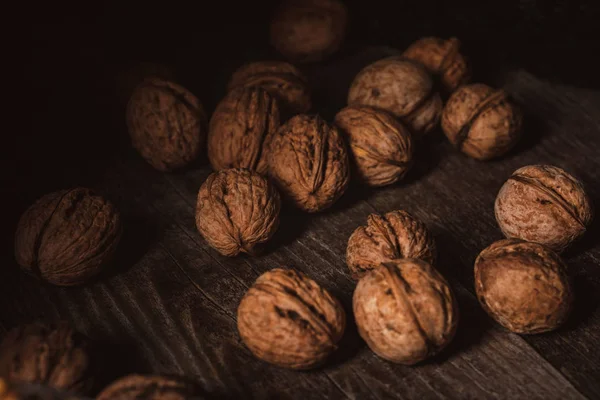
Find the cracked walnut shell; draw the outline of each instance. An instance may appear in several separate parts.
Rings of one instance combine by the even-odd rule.
[[[97,396],[96,400],[175,400],[202,399],[195,393],[196,389],[193,384],[189,383],[183,379],[176,377],[153,375],[128,375],[116,381],[109,385]]]
[[[343,335],[345,327],[345,313],[339,302],[317,283],[300,272],[276,268],[261,275],[243,298],[237,311],[238,328],[241,338],[255,356],[264,361],[283,367],[295,369],[309,369],[323,364],[328,356],[334,351]]]

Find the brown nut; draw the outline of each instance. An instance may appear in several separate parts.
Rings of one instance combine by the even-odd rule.
[[[136,88],[129,101],[127,108],[127,124],[133,147],[139,152],[146,161],[159,171],[169,171],[186,166],[191,162],[196,159],[202,147],[206,135],[204,126],[206,118],[204,110],[198,99],[190,92],[181,86],[167,80],[155,78],[145,80]]]
[[[348,95],[348,105],[364,105],[385,110],[397,117],[410,128],[412,133],[418,136],[428,133],[437,126],[442,110],[442,101],[440,95],[434,91],[433,81],[426,69],[418,63],[398,57],[389,57],[369,65],[359,72],[352,82]]]
[[[377,268],[367,273],[358,283],[353,296],[353,307],[357,326],[360,335],[377,355],[392,362],[409,365],[415,364],[438,353],[453,339],[458,322],[458,310],[456,301],[450,287],[446,281],[437,271],[424,261],[416,259],[403,259],[383,263]]]
[[[241,87],[232,91],[219,103],[210,120],[208,136],[208,157],[214,170],[233,168],[243,168],[255,170],[262,174],[266,173],[268,164],[266,158],[269,140],[279,127],[279,110],[278,101],[262,88],[258,87],[245,88]]]
[[[475,262],[475,288],[478,299],[485,311],[500,324],[511,331],[522,334],[533,334],[554,330],[566,320],[572,307],[573,297],[565,265],[557,254],[540,244],[523,241],[519,239],[505,239],[494,243],[480,253]]]
[[[276,11],[272,20],[270,30],[271,44],[285,57],[293,61],[305,63],[310,62],[320,61],[337,51],[341,46],[346,32],[348,13],[344,3],[338,0],[285,0]]]
[[[560,168],[548,165],[530,165],[516,170],[500,189],[495,202],[495,217],[504,235],[509,238],[518,238],[533,242],[540,243],[558,252],[565,250],[568,246],[583,235],[592,222],[594,215],[593,206],[582,184],[579,180]]]
[[[449,99],[443,111],[441,125],[444,132],[452,144],[468,156],[481,160],[487,160],[502,156],[515,146],[521,136],[522,120],[522,114],[519,108],[510,101],[506,93],[502,90],[496,90],[484,84],[470,84],[458,88]]]
[[[255,356],[264,361],[283,367],[295,369],[309,369],[323,364],[328,356],[337,348],[337,344],[342,337],[345,329],[345,312],[338,301],[314,281],[298,271],[276,268],[261,275],[245,295],[240,303],[237,314],[238,328],[241,338]]]
[[[195,394],[196,388],[191,384],[181,378],[153,375],[128,375],[114,382],[105,388],[96,398],[96,400],[177,400],[202,399]]]
[[[471,74],[470,67],[467,58],[460,52],[461,42],[456,38],[445,39],[434,37],[426,37],[418,40],[411,44],[405,51],[402,56],[420,63],[432,74],[439,77],[442,84],[447,92],[452,92],[462,85],[468,83]]]
[[[279,225],[280,199],[279,194],[269,181],[257,173],[246,169],[228,169],[211,174],[201,187],[198,196],[196,211],[196,226],[209,245],[225,256],[236,256],[241,252],[254,255],[259,253],[262,246],[273,236]]]
[[[278,132],[272,137],[269,161],[269,173],[282,192],[299,208],[308,212],[315,212],[323,210],[331,206],[345,191],[349,182],[349,160],[345,144],[337,128],[329,125],[318,116],[298,115],[289,120],[286,124],[282,125]]]
[[[68,286],[84,283],[102,271],[111,260],[121,237],[122,228],[120,214],[113,204],[91,190],[84,187],[50,193],[42,197],[26,210],[19,220],[15,236],[15,256],[18,264],[27,272],[35,275],[55,285]]]
[[[384,215],[374,214],[369,215],[367,219],[367,225],[358,227],[349,238],[346,255],[346,261],[354,279],[360,279],[369,271],[378,267],[381,263],[402,258],[418,258],[432,265],[435,264],[437,250],[435,240],[428,230],[424,223],[414,217],[406,211],[398,210],[389,212]]]

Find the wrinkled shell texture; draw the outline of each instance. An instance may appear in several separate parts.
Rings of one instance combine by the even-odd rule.
[[[211,174],[201,187],[198,196],[196,211],[196,224],[199,231],[208,243],[220,253],[226,256],[235,256],[242,252],[253,255],[260,252],[261,246],[271,238],[279,226],[280,198],[275,188],[263,177],[257,173],[246,169],[228,169]]]
[[[468,83],[471,73],[469,64],[467,58],[460,51],[461,43],[457,38],[445,39],[434,37],[426,37],[416,41],[407,48],[403,54],[403,57],[413,60],[422,64],[432,74],[438,76],[442,84],[447,92],[451,92],[462,85]]]
[[[299,115],[294,117],[281,127],[271,142],[271,155],[269,159],[269,173],[283,193],[299,208],[308,212],[315,212],[323,210],[331,206],[345,191],[349,182],[349,160],[345,144],[337,128],[329,125],[318,116]]]
[[[271,43],[284,57],[297,62],[313,62],[322,60],[339,49],[343,41],[346,31],[348,15],[347,10],[342,1],[336,0],[285,0],[278,9],[273,18],[270,29]]]
[[[593,205],[585,190],[583,185],[579,180],[560,168],[548,165],[532,165],[521,168],[514,172],[501,188],[495,202],[495,213],[496,219],[504,235],[509,238],[518,238],[529,241],[540,243],[558,252],[565,250],[569,245],[583,235],[592,222],[594,215]]]
[[[307,112],[311,107],[310,90],[307,79],[296,67],[289,63],[277,61],[263,61],[249,63],[244,65],[234,72],[228,84],[228,91],[240,87],[252,87],[257,86],[266,90],[280,101],[286,112],[294,114]]]
[[[190,92],[179,85],[169,81],[157,78],[146,80],[137,87],[128,103],[127,112],[127,123],[133,147],[138,151],[147,162],[159,171],[169,171],[186,166],[191,162],[196,159],[203,145],[206,133],[204,125],[206,118],[204,110],[198,99]]]
[[[17,262],[24,270],[53,284],[67,286],[81,284],[98,274],[110,262],[119,242],[122,230],[120,214],[113,204],[91,190],[84,187],[50,193],[44,196],[27,209],[20,219],[15,236],[15,255]]]
[[[392,116],[386,112],[363,106],[350,106],[341,110],[335,117],[335,123],[341,131],[347,138],[359,178],[365,183],[372,186],[383,186],[395,183],[402,178],[411,167],[413,158],[413,147],[411,134],[405,127]]]
[[[56,326],[50,326],[39,323],[34,323],[16,328],[8,332],[0,345],[0,376],[13,383],[32,383],[41,384],[72,393],[85,394],[91,387],[93,383],[90,362],[89,346],[86,337],[72,330],[67,324],[63,323]]]
[[[346,320],[345,314],[339,302],[314,281],[303,274],[294,270],[287,270],[277,268],[261,275],[243,298],[239,306],[237,316],[239,333],[244,342],[256,357],[270,363],[283,367],[295,369],[309,369],[323,364],[328,356],[336,349],[336,345],[343,336]]]
[[[431,265],[435,264],[437,252],[435,240],[428,230],[425,224],[407,212],[399,210],[386,213],[385,215],[373,214],[369,215],[367,219],[367,225],[358,227],[349,238],[346,255],[346,261],[354,279],[360,279],[369,271],[378,267],[381,263],[403,258],[414,258],[423,260]]]
[[[443,111],[441,124],[444,132],[452,144],[469,156],[481,160],[487,160],[505,155],[517,143],[521,135],[522,127],[522,113],[519,108],[510,101],[503,90],[497,90],[483,84],[471,84],[459,88],[449,99]]]
[[[97,396],[96,400],[177,400],[200,399],[200,397],[194,396],[194,386],[179,379],[169,377],[157,376],[129,375],[114,382],[108,386]]]
[[[567,318],[573,302],[573,296],[565,266],[558,255],[540,244],[527,242],[516,239],[507,239],[496,242],[482,251],[475,262],[475,287],[477,296],[482,306],[489,315],[510,331],[523,334],[534,334],[553,330],[562,324]]]
[[[219,103],[210,120],[208,138],[208,156],[213,169],[218,170],[233,168],[243,168],[255,170],[262,174],[266,173],[268,164],[266,159],[269,138],[279,129],[279,110],[278,101],[266,91],[258,87],[250,88],[241,88],[233,90]]]
[[[365,275],[358,283],[353,296],[353,307],[359,334],[376,354],[385,359],[397,363],[409,365],[415,364],[438,353],[451,341],[454,336],[458,321],[458,310],[454,296],[447,282],[437,271],[424,261],[415,259],[403,259],[385,263]]]
[[[438,124],[442,110],[442,101],[440,95],[434,91],[433,81],[426,69],[418,63],[398,57],[389,57],[369,65],[359,72],[352,82],[348,95],[348,105],[363,105],[386,110],[403,121],[410,129],[412,133],[418,136],[430,132]]]

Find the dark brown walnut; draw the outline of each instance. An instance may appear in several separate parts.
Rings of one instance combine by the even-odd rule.
[[[253,171],[244,169],[228,169],[211,174],[201,187],[198,196],[196,210],[196,226],[209,245],[225,256],[236,256],[241,252],[253,255],[258,254],[264,245],[273,235],[279,226],[280,196],[272,184],[265,178]]]
[[[159,171],[169,171],[186,166],[196,159],[203,145],[206,133],[205,128],[206,115],[202,106],[197,98],[190,92],[181,86],[170,81],[157,78],[151,78],[145,80],[136,88],[129,101],[127,108],[127,123],[133,147],[138,151],[147,162]]]
[[[398,57],[389,57],[369,65],[359,72],[352,82],[348,95],[348,105],[363,105],[386,110],[398,118],[409,127],[412,133],[418,137],[429,132],[437,126],[442,110],[442,101],[440,95],[435,91],[433,81],[426,69],[418,63]]]
[[[340,47],[345,37],[348,20],[348,12],[343,2],[339,0],[284,0],[274,14],[270,29],[271,44],[285,57],[293,61],[302,63],[320,61],[337,51]]]
[[[593,205],[584,188],[583,184],[576,178],[558,167],[547,165],[529,165],[516,170],[500,189],[495,202],[495,213],[496,219],[504,235],[509,238],[518,238],[529,241],[540,243],[558,252],[565,250],[568,246],[583,235],[591,224],[594,216]]]
[[[565,265],[557,254],[540,244],[523,241],[519,239],[506,239],[494,243],[480,253],[475,262],[475,288],[478,299],[485,311],[500,324],[511,331],[522,334],[533,334],[554,330],[566,320],[572,307],[573,297]]]
[[[132,94],[138,85],[147,79],[156,78],[172,81],[175,81],[175,74],[172,68],[166,65],[152,62],[143,62],[125,70],[117,76],[116,83],[117,94],[120,102],[123,106],[126,106]]]
[[[434,37],[425,37],[411,44],[405,51],[402,56],[420,63],[432,74],[439,77],[441,83],[447,92],[452,92],[460,86],[469,82],[471,73],[469,63],[467,59],[461,52],[461,42],[456,38],[445,39]]]
[[[402,259],[384,263],[364,276],[358,283],[353,296],[353,307],[357,326],[360,335],[377,355],[392,362],[408,365],[412,365],[431,357],[440,352],[454,337],[458,321],[458,310],[456,300],[446,280],[432,267],[424,261],[416,259]]]
[[[219,103],[210,120],[208,136],[208,156],[213,169],[218,170],[233,168],[243,168],[255,170],[262,174],[266,174],[268,164],[266,158],[269,140],[279,127],[279,110],[278,101],[266,91],[259,87],[241,88],[232,91]]]
[[[96,400],[189,400],[191,399],[200,400],[201,398],[196,392],[195,386],[180,378],[154,375],[129,375],[114,382],[105,388],[96,398]]]
[[[335,118],[335,123],[341,131],[347,137],[352,157],[356,166],[357,174],[364,183],[373,186],[383,186],[392,184],[403,178],[412,165],[413,155],[412,137],[409,131],[389,113],[366,106],[349,106],[339,111]]]
[[[102,271],[110,262],[120,240],[122,229],[120,214],[113,204],[90,189],[84,188],[75,188],[47,194],[38,200],[24,212],[19,221],[15,236],[15,256],[18,264],[26,271],[55,285],[68,286],[82,284]]]
[[[314,212],[321,211],[331,206],[345,191],[349,182],[349,160],[345,144],[337,128],[329,125],[318,116],[299,115],[294,117],[281,127],[272,138],[269,161],[269,173],[280,189],[297,207],[308,212]]]
[[[228,91],[240,87],[251,87],[256,86],[261,87],[277,98],[287,114],[306,113],[311,107],[310,91],[307,78],[303,75],[301,71],[291,64],[285,62],[275,61],[263,61],[249,63],[244,65],[234,72],[228,84]]]
[[[398,210],[381,215],[377,214],[370,214],[367,219],[367,225],[358,227],[349,238],[346,255],[346,261],[354,279],[360,279],[369,271],[378,267],[381,263],[402,258],[415,258],[423,260],[431,265],[435,264],[437,252],[435,240],[428,230],[425,224],[407,212]]]
[[[264,361],[283,367],[295,369],[309,369],[322,365],[330,354],[337,349],[337,344],[343,335],[345,327],[345,314],[339,302],[314,281],[298,271],[276,268],[261,275],[245,295],[240,303],[237,314],[238,328],[241,338],[255,356]]]
[[[519,108],[510,101],[506,92],[502,90],[496,90],[484,84],[470,84],[458,88],[449,99],[443,111],[441,125],[444,132],[452,144],[468,156],[481,160],[487,160],[502,156],[512,149],[521,136],[522,120],[522,113]]]

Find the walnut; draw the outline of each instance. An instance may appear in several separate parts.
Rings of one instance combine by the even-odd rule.
[[[269,159],[269,173],[284,194],[299,208],[308,212],[315,212],[323,210],[331,206],[345,191],[349,182],[349,161],[345,144],[337,128],[329,125],[318,116],[299,115],[294,117],[284,124],[274,136],[271,142],[271,151]]]
[[[97,396],[96,400],[176,400],[201,399],[196,393],[196,389],[194,385],[181,378],[177,377],[150,375],[129,375],[114,382],[108,386]]]
[[[437,126],[442,110],[442,101],[440,95],[434,91],[433,80],[423,66],[415,62],[397,57],[389,57],[371,64],[360,71],[351,84],[348,95],[348,105],[365,105],[385,110],[397,117],[408,126],[413,134],[420,136],[429,132]]]
[[[358,283],[353,296],[353,307],[357,326],[360,335],[377,355],[392,362],[409,365],[415,364],[436,354],[444,348],[454,337],[458,321],[458,310],[456,301],[450,287],[446,281],[437,271],[424,261],[416,259],[402,259],[383,263],[377,268],[367,273]]]
[[[20,218],[15,235],[15,256],[18,264],[25,270],[55,285],[68,286],[84,283],[101,272],[110,261],[121,238],[122,228],[120,214],[113,204],[91,190],[83,187],[55,192],[45,195],[28,208]]]
[[[345,36],[348,21],[348,12],[342,1],[338,0],[284,0],[275,13],[272,20],[270,30],[271,44],[285,57],[291,60],[304,63],[320,61],[337,51],[340,47]]]
[[[480,253],[475,262],[475,287],[478,299],[485,311],[500,324],[513,332],[524,334],[532,334],[550,331],[561,325],[567,318],[572,307],[573,297],[565,265],[557,254],[540,244],[523,241],[519,239],[506,239],[494,243]]]
[[[298,369],[309,369],[323,364],[328,356],[335,350],[337,344],[343,335],[345,327],[345,313],[339,302],[314,281],[298,271],[276,268],[261,275],[245,295],[240,303],[237,314],[238,328],[241,338],[255,356],[267,362],[283,367]]]
[[[402,178],[411,167],[413,158],[413,148],[411,134],[403,125],[387,113],[370,107],[360,106],[349,106],[339,111],[335,118],[335,123],[347,137],[359,178],[365,183],[372,186],[383,186],[392,184]]]
[[[186,166],[191,162],[196,159],[202,147],[205,135],[205,124],[206,116],[203,108],[198,99],[190,92],[181,86],[170,81],[157,78],[145,79],[136,89],[129,100],[127,108],[127,123],[133,147],[139,152],[146,161],[159,171],[169,171]]]
[[[518,238],[542,244],[556,251],[563,251],[572,243],[583,235],[591,224],[594,216],[593,205],[584,188],[583,184],[576,178],[558,167],[547,165],[530,165],[516,170],[500,189],[495,202],[495,213],[496,219],[504,235],[509,238]]]
[[[253,255],[259,254],[262,246],[273,236],[279,225],[280,199],[279,194],[269,181],[257,173],[246,169],[228,169],[211,174],[200,188],[196,209],[196,224],[199,231],[208,243],[221,254],[225,256],[236,256],[241,252]]]
[[[434,238],[429,232],[425,224],[404,210],[391,211],[384,215],[374,214],[369,215],[367,219],[367,225],[358,227],[349,238],[346,255],[346,261],[354,279],[360,279],[369,271],[378,267],[381,263],[401,258],[416,258],[421,259],[434,266],[436,259],[436,244]]]
[[[444,132],[452,144],[469,156],[481,160],[487,160],[501,156],[513,148],[521,136],[522,116],[520,109],[509,100],[507,94],[502,90],[496,90],[484,84],[473,84],[463,86],[456,90],[448,101],[443,111],[441,125]]]

